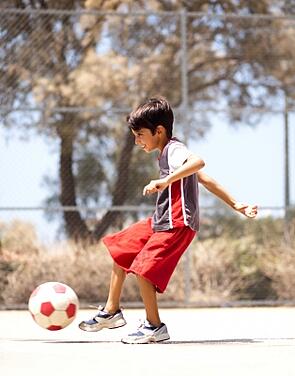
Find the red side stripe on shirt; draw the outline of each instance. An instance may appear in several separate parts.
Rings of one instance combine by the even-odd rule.
[[[177,227],[185,225],[184,224],[184,220],[182,207],[181,186],[181,180],[179,180],[171,184],[171,207],[172,223],[173,227]]]

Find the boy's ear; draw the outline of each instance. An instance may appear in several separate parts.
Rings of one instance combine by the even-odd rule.
[[[158,125],[156,129],[156,133],[159,134],[161,134],[165,132],[166,130],[164,129],[166,128],[161,125]]]

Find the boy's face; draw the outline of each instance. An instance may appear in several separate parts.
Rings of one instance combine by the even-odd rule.
[[[161,149],[160,140],[160,135],[158,131],[156,129],[156,133],[153,135],[150,129],[146,128],[140,128],[142,129],[136,131],[132,129],[132,132],[135,137],[135,144],[140,147],[146,152],[149,153],[157,149]]]

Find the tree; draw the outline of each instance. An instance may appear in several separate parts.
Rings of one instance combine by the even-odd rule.
[[[48,137],[58,137],[60,145],[59,178],[60,186],[59,201],[62,206],[76,206],[77,202],[76,183],[73,169],[75,144],[85,143],[85,138],[98,137],[106,139],[112,131],[103,126],[98,127],[93,114],[64,111],[56,111],[56,108],[71,108],[85,104],[85,95],[88,104],[103,109],[103,105],[98,101],[98,97],[94,95],[94,101],[89,100],[89,93],[82,90],[75,91],[77,85],[83,85],[83,71],[80,75],[80,65],[86,64],[92,57],[93,46],[96,42],[86,30],[79,33],[75,28],[79,21],[80,15],[61,14],[57,17],[42,13],[36,14],[28,12],[20,15],[7,15],[6,22],[1,28],[5,36],[5,44],[3,45],[4,61],[2,65],[2,75],[6,78],[6,82],[1,81],[9,93],[1,98],[1,102],[12,109],[17,102],[31,107],[33,103],[41,103],[44,108],[42,116],[46,128],[39,127],[39,132],[45,132]],[[64,219],[67,232],[72,238],[82,238],[89,237],[90,233],[84,220],[78,211],[64,211]],[[84,5],[85,1],[64,1],[58,4],[62,9],[71,9]],[[56,1],[48,2],[36,1],[31,6],[40,10],[58,6]],[[105,10],[115,10],[119,2],[105,2]],[[28,7],[27,2],[17,1],[16,6],[23,9]],[[107,93],[100,88],[100,98],[109,99]],[[125,143],[130,144],[130,138],[126,128]],[[97,32],[103,21],[99,20],[94,27]],[[34,127],[40,125],[40,119],[32,123]],[[113,70],[109,70],[106,74],[111,74]],[[125,147],[123,152],[130,149]],[[101,152],[98,157],[103,157]],[[22,28],[17,27],[21,24]]]
[[[181,13],[156,14],[155,10],[168,11],[206,12],[207,16],[191,16],[187,17],[188,86],[190,114],[186,114],[189,122],[191,135],[206,132],[206,127],[192,125],[198,121],[204,123],[197,110],[212,105],[226,105],[233,120],[241,120],[244,115],[242,111],[232,111],[232,107],[247,108],[270,106],[278,88],[278,74],[274,80],[272,67],[274,54],[273,49],[277,42],[276,34],[270,31],[281,27],[282,22],[269,19],[251,20],[232,17],[223,18],[228,12],[237,15],[271,14],[274,4],[270,1],[195,1],[191,0],[172,2],[167,0],[141,1],[88,0],[36,1],[16,0],[14,6],[18,9],[24,9],[22,13],[8,12],[12,2],[2,1],[1,33],[3,37],[0,54],[2,120],[8,125],[13,123],[30,125],[50,139],[59,139],[59,188],[56,194],[62,206],[71,207],[81,203],[107,202],[113,205],[139,202],[140,190],[131,189],[131,179],[140,176],[140,168],[132,156],[134,152],[132,138],[126,125],[122,125],[122,117],[141,100],[156,93],[166,96],[176,109],[182,104],[181,43]],[[81,211],[64,211],[63,217],[67,234],[74,239],[93,237],[93,233]],[[95,237],[100,238],[110,225],[114,224],[120,213],[109,210],[95,226]],[[144,9],[155,12],[147,15],[121,16],[99,13],[65,12],[80,9],[133,12]],[[33,108],[37,105],[42,107],[41,116],[33,112],[30,118],[16,116],[13,110],[17,106]],[[155,172],[152,166],[146,172],[146,179]],[[110,117],[107,113],[114,108],[121,109]],[[55,13],[45,12],[52,9],[61,10]],[[220,14],[220,18],[212,17],[212,13]],[[287,51],[289,37],[285,34]],[[91,172],[85,172],[91,162]]]

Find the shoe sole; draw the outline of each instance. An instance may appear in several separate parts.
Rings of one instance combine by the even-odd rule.
[[[119,319],[114,322],[114,325],[110,326],[111,322],[106,322],[105,324],[99,323],[91,325],[85,326],[83,324],[79,324],[79,328],[84,331],[89,332],[97,332],[103,329],[116,329],[124,326],[128,323],[124,320],[126,319]]]
[[[162,342],[170,339],[170,336],[167,334],[162,334],[162,335],[157,337],[153,336],[147,337],[141,339],[141,338],[137,340],[127,339],[129,338],[124,339],[124,337],[121,341],[122,343],[127,344],[149,344]]]

